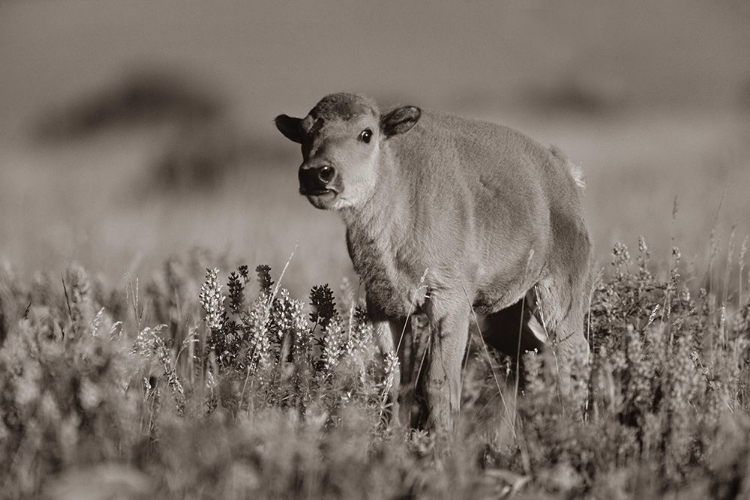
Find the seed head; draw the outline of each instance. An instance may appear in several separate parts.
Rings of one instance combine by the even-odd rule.
[[[224,306],[224,301],[226,297],[222,295],[221,290],[222,286],[218,278],[219,269],[206,269],[206,278],[199,295],[199,299],[206,314],[205,319],[207,324],[211,330],[220,330],[226,320],[226,312]]]

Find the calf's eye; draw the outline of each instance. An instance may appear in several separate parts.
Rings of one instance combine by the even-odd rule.
[[[361,140],[365,143],[370,143],[372,136],[372,131],[368,128],[367,128],[360,133],[359,138]]]

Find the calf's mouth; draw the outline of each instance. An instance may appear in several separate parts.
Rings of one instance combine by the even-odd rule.
[[[307,190],[301,187],[300,190],[300,194],[307,197],[310,203],[317,208],[326,210],[338,195],[338,191],[334,189],[327,189]]]

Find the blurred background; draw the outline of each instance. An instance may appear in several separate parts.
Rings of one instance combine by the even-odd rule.
[[[63,0],[0,2],[0,257],[28,275],[41,270],[58,273],[72,260],[115,280],[129,275],[147,277],[170,255],[183,255],[198,245],[232,262],[272,265],[276,276],[297,246],[284,281],[297,294],[323,281],[334,284],[351,273],[342,224],[335,214],[319,211],[297,194],[298,148],[277,133],[271,120],[282,112],[302,117],[324,95],[342,90],[374,95],[381,104],[414,104],[516,127],[542,143],[559,145],[585,172],[588,184],[585,203],[596,247],[598,267],[607,267],[612,246],[618,240],[634,248],[643,234],[656,262],[668,261],[672,245],[678,245],[689,262],[704,266],[715,239],[714,252],[726,255],[733,230],[736,250],[748,232],[750,213],[750,6],[745,0],[647,1],[569,1],[385,2],[115,1]]]

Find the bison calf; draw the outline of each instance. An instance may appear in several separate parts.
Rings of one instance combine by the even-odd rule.
[[[587,358],[589,349],[583,333],[590,250],[589,236],[582,214],[580,173],[559,150],[543,146],[522,134],[506,127],[405,106],[381,112],[373,99],[342,93],[326,96],[303,119],[280,115],[274,122],[283,135],[302,146],[303,162],[299,169],[300,191],[316,208],[338,210],[346,224],[349,255],[366,288],[368,314],[376,324],[379,336],[389,349],[397,348],[409,314],[417,310],[427,314],[431,329],[428,363],[422,380],[430,428],[441,430],[452,429],[460,405],[461,367],[467,345],[472,309],[485,316],[491,331],[484,333],[491,343],[513,353],[522,347],[540,347],[548,331],[563,373],[577,356]],[[533,289],[534,301],[524,308],[524,300]]]

